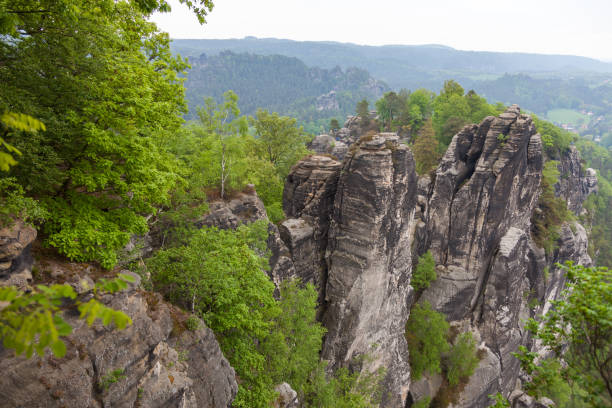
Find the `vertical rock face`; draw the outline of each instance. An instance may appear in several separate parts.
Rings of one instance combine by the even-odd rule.
[[[428,301],[450,321],[473,332],[480,338],[483,358],[475,372],[453,405],[459,407],[486,407],[490,402],[486,396],[500,391],[507,395],[515,388],[519,372],[519,362],[511,355],[521,344],[530,345],[529,335],[522,328],[522,321],[531,316],[545,312],[551,301],[559,297],[564,285],[563,272],[551,265],[569,260],[588,265],[586,233],[580,224],[562,226],[558,249],[548,257],[533,243],[530,233],[530,218],[537,205],[543,160],[541,141],[530,117],[521,114],[517,106],[513,106],[497,118],[488,117],[479,125],[467,126],[454,137],[437,171],[424,211],[424,245],[417,246],[419,253],[430,248],[438,266],[438,278],[423,294],[421,299]],[[564,155],[559,166],[563,182],[557,186],[557,193],[566,199],[571,210],[579,213],[583,200],[597,185],[581,170],[579,156],[574,149]]]
[[[37,236],[36,230],[20,221],[16,221],[13,225],[4,228],[0,228],[0,285],[12,285],[20,288],[24,288],[32,281],[32,258],[30,255],[30,246]]]
[[[279,227],[281,237],[289,249],[295,266],[296,274],[303,282],[313,282],[319,291],[319,301],[323,301],[327,275],[327,265],[325,259],[325,254],[328,243],[328,233],[341,166],[341,163],[328,157],[315,155],[304,159],[294,166],[286,181],[283,196],[283,207],[288,218]]]
[[[569,150],[562,154],[558,167],[560,174],[559,182],[555,186],[555,195],[566,200],[568,208],[577,215],[582,209],[582,205],[588,195],[597,190],[597,179],[595,171],[590,168],[585,170],[582,165],[580,155],[576,147],[570,146]]]
[[[326,306],[323,321],[328,331],[321,355],[335,367],[349,364],[353,359],[367,352],[373,359],[368,370],[381,366],[387,369],[387,388],[390,398],[386,403],[392,406],[399,406],[405,397],[409,374],[404,328],[408,315],[407,300],[412,290],[409,284],[412,264],[410,226],[414,216],[417,186],[412,155],[408,147],[398,144],[397,135],[382,133],[363,143],[348,156],[343,165],[335,197],[327,254],[328,274],[325,296]]]
[[[518,107],[513,106],[497,118],[488,117],[479,125],[466,127],[454,137],[437,171],[427,217],[427,224],[430,247],[438,265],[445,267],[437,280],[423,296],[437,309],[443,312],[452,320],[459,320],[470,316],[482,303],[482,294],[485,288],[503,237],[514,227],[513,234],[504,241],[505,246],[513,243],[523,233],[528,234],[530,216],[537,202],[542,165],[541,142],[532,121],[528,116],[520,114]]]

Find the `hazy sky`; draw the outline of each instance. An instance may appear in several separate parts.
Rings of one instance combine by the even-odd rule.
[[[153,20],[173,38],[241,38],[246,36],[271,37],[299,40],[334,41],[373,45],[392,44],[441,44],[464,50],[513,51],[553,54],[570,54],[612,60],[612,0],[368,0],[214,0],[215,7],[208,17],[207,24],[200,26],[193,14],[175,0],[171,0],[173,12],[153,16]]]

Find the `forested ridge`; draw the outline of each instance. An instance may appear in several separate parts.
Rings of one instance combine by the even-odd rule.
[[[355,114],[363,134],[352,149],[372,141],[379,132],[394,132],[411,151],[419,176],[431,176],[452,140],[463,127],[505,113],[506,105],[493,103],[454,80],[446,80],[438,93],[419,87],[394,92],[359,68],[310,68],[295,58],[223,52],[217,56],[202,55],[188,60],[171,52],[169,36],[147,20],[154,11],[170,11],[165,0],[25,0],[0,3],[0,227],[7,235],[22,230],[37,238],[31,249],[38,264],[46,258],[86,271],[88,281],[75,286],[53,271],[33,269],[29,281],[0,286],[0,334],[3,353],[41,359],[52,353],[58,361],[83,346],[66,340],[75,328],[66,322],[75,317],[98,330],[122,330],[134,323],[128,313],[109,304],[139,278],[139,293],[153,306],[164,300],[174,305],[171,337],[208,327],[239,381],[232,407],[269,407],[278,399],[277,385],[288,382],[303,407],[375,407],[385,400],[385,366],[370,372],[360,370],[370,357],[367,353],[334,371],[320,356],[326,330],[321,321],[318,287],[292,278],[279,283],[270,280],[271,254],[269,239],[284,218],[283,187],[295,164],[314,153],[307,148],[314,135],[307,130],[323,126],[337,132],[347,114]],[[612,162],[610,150],[536,118],[546,160],[537,212],[532,219],[534,240],[548,256],[558,248],[561,227],[580,218],[589,231],[591,255],[600,269],[567,265],[570,290],[554,311],[527,326],[556,354],[549,360],[539,361],[526,349],[516,354],[531,379],[525,389],[536,396],[551,396],[560,407],[609,405],[612,395],[606,371],[610,366],[610,267],[612,263]],[[405,329],[415,381],[422,375],[443,374],[444,387],[431,406],[446,406],[467,382],[480,362],[476,342],[470,332],[457,335],[441,313],[426,303],[416,304]],[[600,191],[588,197],[583,214],[573,215],[554,189],[559,180],[558,162],[574,145],[581,150],[586,167],[596,168]],[[255,195],[264,204],[263,219],[226,228],[206,224],[203,219],[215,207],[227,205],[236,198]],[[438,278],[430,251],[416,259],[412,284],[416,298]],[[125,379],[125,367],[98,373],[94,392],[101,398]],[[214,5],[209,1],[184,1],[203,23]],[[0,259],[2,280],[14,271],[8,249]],[[597,335],[595,356],[580,340],[584,333]],[[140,252],[139,240],[147,235],[156,241],[149,253]],[[139,388],[132,393],[138,400],[149,391]],[[499,134],[497,140],[503,148],[507,135]],[[492,396],[502,407],[506,396]]]
[[[343,120],[348,114],[352,114],[358,100],[367,99],[372,103],[389,90],[387,85],[372,78],[365,70],[354,68],[342,69],[338,67],[331,69],[308,67],[300,60],[279,55],[266,56],[226,51],[218,55],[208,56],[204,54],[189,59],[191,67],[188,71],[185,86],[187,90],[186,95],[190,108],[187,118],[195,118],[195,107],[202,104],[204,97],[213,97],[217,101],[221,100],[225,91],[231,89],[240,96],[240,109],[244,114],[253,115],[259,107],[297,118],[312,132],[320,131],[334,117]]]

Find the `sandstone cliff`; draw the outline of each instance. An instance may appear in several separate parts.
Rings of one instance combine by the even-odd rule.
[[[415,257],[431,249],[437,264],[438,279],[422,295],[420,300],[430,302],[458,331],[471,331],[479,342],[481,361],[476,371],[454,402],[455,407],[487,407],[490,402],[487,395],[501,392],[508,397],[516,387],[520,372],[518,361],[511,355],[521,344],[535,348],[521,324],[525,318],[544,312],[560,294],[564,284],[563,272],[554,265],[567,260],[588,264],[586,231],[577,223],[563,224],[557,250],[547,256],[531,239],[531,217],[538,204],[543,157],[541,140],[530,117],[521,113],[515,105],[498,117],[487,117],[481,124],[467,126],[454,137],[432,180],[428,176],[417,179],[409,148],[398,143],[396,135],[382,134],[353,143],[342,163],[320,156],[313,156],[298,163],[292,170],[285,189],[284,207],[288,218],[281,226],[281,235],[291,253],[296,275],[319,286],[322,302],[322,319],[328,331],[321,356],[334,366],[351,365],[351,359],[366,353],[374,359],[366,367],[352,366],[358,369],[387,368],[386,389],[390,397],[383,401],[383,406],[400,407],[427,395],[434,396],[441,382],[435,378],[411,384],[406,346],[403,331],[414,296],[409,282]],[[572,148],[560,160],[561,182],[556,187],[557,195],[563,197],[572,211],[579,213],[586,196],[597,187],[590,170],[582,170],[578,153]],[[339,133],[350,143],[355,121],[350,119]]]
[[[132,274],[136,280],[127,290],[104,297],[103,302],[112,308],[123,311],[132,318],[133,324],[122,331],[102,326],[99,322],[90,327],[73,311],[65,311],[64,318],[75,330],[65,339],[69,352],[61,359],[48,354],[42,358],[35,355],[29,359],[14,356],[13,351],[0,348],[0,406],[12,407],[204,407],[217,408],[230,406],[238,388],[233,370],[223,355],[212,331],[200,321],[200,328],[194,331],[185,330],[185,314],[162,300],[160,295],[140,290],[138,275]],[[9,268],[17,275],[28,274],[31,281],[31,266],[33,262],[28,247],[35,234],[31,228],[19,224],[14,228],[0,231],[0,252],[12,254],[12,264],[22,266]],[[82,283],[83,279],[93,284],[85,265],[57,263],[50,265],[37,264],[38,273],[71,284],[82,297],[90,296]],[[116,369],[118,374],[110,381]],[[7,282],[14,284],[10,277]]]

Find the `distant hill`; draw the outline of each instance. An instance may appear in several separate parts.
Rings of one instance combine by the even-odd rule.
[[[244,39],[210,40],[202,39],[178,39],[173,41],[172,49],[184,56],[199,57],[203,52],[210,56],[225,50],[241,53],[245,52],[263,55],[281,55],[298,58],[308,65],[330,69],[338,66],[344,69],[354,67],[365,69],[374,77],[384,81],[393,88],[404,88],[413,89],[424,87],[435,90],[439,90],[445,79],[453,78],[459,81],[467,87],[476,81],[496,78],[506,73],[522,73],[560,72],[568,74],[586,71],[602,73],[612,73],[612,64],[585,57],[535,54],[463,51],[444,46],[436,45],[407,46],[401,45],[375,46],[365,46],[346,43],[328,42],[303,42],[279,39],[258,39],[251,36]]]
[[[334,116],[342,122],[346,115],[354,112],[357,102],[365,98],[372,103],[390,89],[385,83],[375,80],[364,69],[352,68],[342,69],[338,67],[330,69],[309,67],[297,58],[275,55],[266,56],[225,51],[213,56],[201,55],[189,59],[192,69],[188,72],[186,84],[188,102],[190,106],[190,118],[194,118],[196,106],[203,105],[204,97],[210,96],[220,101],[224,92],[230,89],[236,92],[240,98],[239,106],[243,114],[254,114],[257,108],[263,108],[299,118],[303,123],[318,123],[317,128]]]

